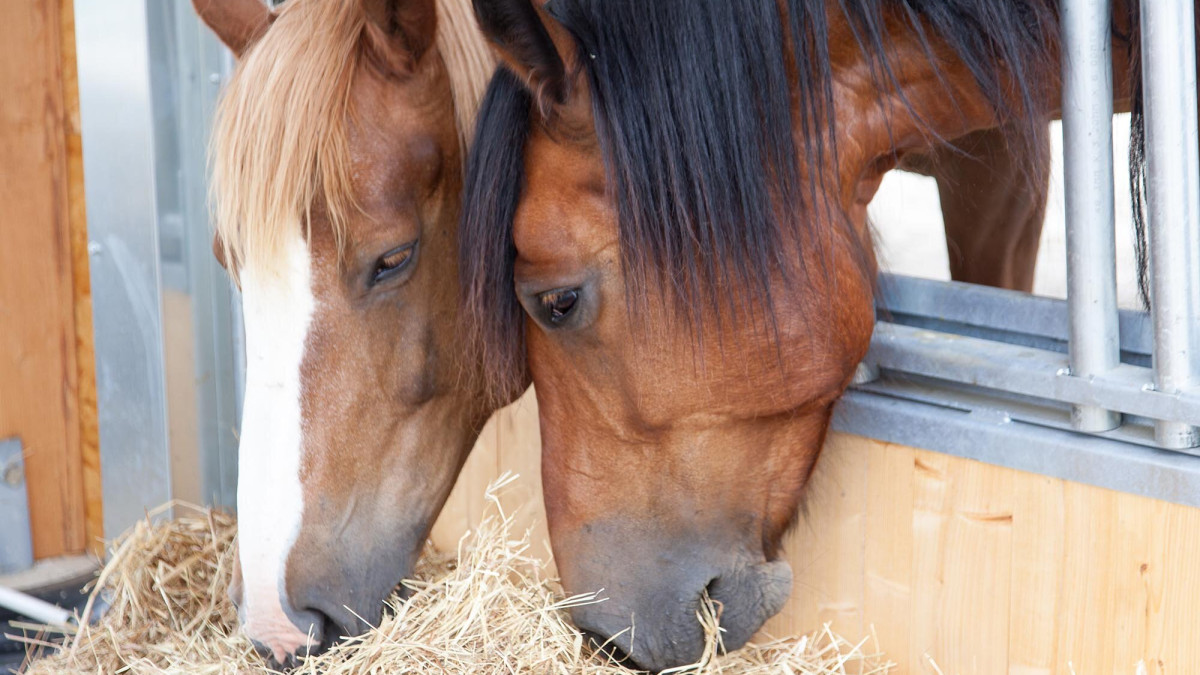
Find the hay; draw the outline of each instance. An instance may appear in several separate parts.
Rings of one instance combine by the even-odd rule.
[[[565,610],[573,604],[598,601],[593,595],[565,597],[541,561],[531,555],[529,535],[513,537],[511,516],[505,513],[494,495],[512,479],[502,479],[487,492],[491,510],[476,531],[464,538],[456,561],[428,553],[417,567],[415,581],[405,582],[414,592],[406,602],[393,597],[380,628],[342,643],[329,652],[305,660],[297,673],[339,675],[355,673],[514,673],[610,675],[630,673],[592,650],[569,622]],[[29,675],[72,673],[262,673],[271,671],[236,628],[236,610],[225,594],[233,560],[234,518],[221,513],[200,511],[195,515],[157,523],[150,516],[114,543],[111,560],[100,574],[88,606],[106,601],[111,605],[98,624],[83,627],[45,657],[28,664]],[[703,659],[696,665],[673,672],[700,675],[882,675],[893,665],[834,635],[827,627],[809,636],[751,645],[730,655],[719,655],[719,634],[710,604],[698,616],[710,640]]]

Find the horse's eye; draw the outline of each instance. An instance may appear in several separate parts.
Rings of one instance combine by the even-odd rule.
[[[579,289],[561,289],[543,293],[537,297],[549,322],[554,325],[559,325],[568,319],[577,304],[579,296]]]
[[[396,276],[409,266],[415,252],[416,242],[414,242],[390,251],[381,256],[376,263],[372,278],[372,285],[380,283]]]

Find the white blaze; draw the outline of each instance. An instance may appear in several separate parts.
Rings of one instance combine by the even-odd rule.
[[[300,370],[315,304],[312,288],[310,252],[298,229],[284,245],[285,260],[272,270],[242,269],[241,274],[247,361],[246,384],[239,452],[238,510],[239,514],[239,554],[244,585],[243,628],[250,637],[272,650],[280,662],[310,644],[309,635],[291,623],[282,601],[286,586],[286,560],[299,532],[303,507],[300,474],[303,439]]]

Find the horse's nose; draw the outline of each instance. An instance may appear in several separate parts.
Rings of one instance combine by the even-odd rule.
[[[560,557],[559,568],[569,593],[603,588],[601,602],[572,608],[571,615],[578,628],[616,659],[653,672],[694,664],[704,654],[706,634],[696,615],[706,592],[717,607],[725,649],[739,649],[773,615],[780,610],[791,592],[791,568],[783,561],[768,562],[745,553],[722,558],[721,552],[690,544],[672,546],[659,539],[653,547],[627,547],[622,556],[608,556],[597,565],[594,555]]]
[[[254,646],[254,650],[267,659],[274,667],[287,669],[296,667],[302,658],[318,653],[325,644],[326,618],[315,611],[296,611],[285,609],[280,613],[261,613],[255,614],[250,611],[241,611],[241,628]]]

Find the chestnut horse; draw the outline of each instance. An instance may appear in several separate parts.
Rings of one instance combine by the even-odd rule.
[[[1042,157],[1047,123],[1058,96],[1058,12],[1055,0],[630,0],[475,0],[476,16],[508,66],[498,71],[485,98],[468,172],[460,258],[465,308],[497,401],[534,381],[540,410],[543,484],[552,545],[565,588],[570,592],[604,589],[608,601],[571,610],[577,625],[642,667],[657,670],[692,662],[702,653],[703,633],[694,617],[705,593],[720,604],[725,647],[738,648],[789,596],[792,572],[780,557],[781,538],[792,525],[829,425],[831,410],[866,352],[873,328],[875,265],[865,211],[885,172],[909,155],[942,152],[955,140],[997,129],[1013,158]],[[1045,187],[1044,161],[1019,170],[1033,196]]]
[[[270,657],[283,664],[378,622],[383,600],[410,571],[470,449],[489,413],[476,369],[458,336],[457,234],[467,135],[494,63],[465,0],[291,0],[273,14],[258,0],[193,0],[198,14],[241,59],[217,109],[212,148],[212,191],[217,233],[213,248],[242,288],[247,352],[246,390],[239,450],[239,558],[232,590],[245,633]]]

